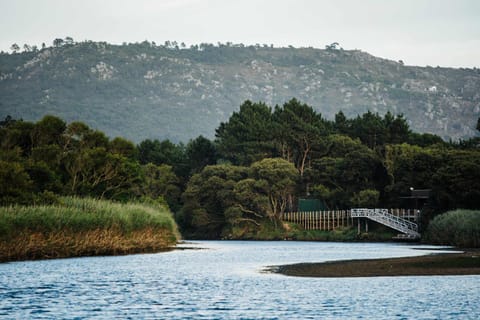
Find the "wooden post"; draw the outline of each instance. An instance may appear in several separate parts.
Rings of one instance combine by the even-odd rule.
[[[359,235],[361,233],[360,226],[360,218],[357,218],[357,234]]]
[[[329,209],[328,214],[328,230],[331,230],[332,229],[330,225],[331,221],[331,212]]]
[[[365,228],[367,234],[368,232],[368,219],[365,219]]]
[[[333,213],[332,219],[333,217],[333,229],[334,231],[337,226],[338,228],[338,223],[336,223],[337,221],[335,220],[339,219],[337,217],[337,210],[333,210],[332,214]]]

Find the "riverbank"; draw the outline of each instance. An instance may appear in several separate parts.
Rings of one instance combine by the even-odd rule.
[[[390,242],[398,233],[386,227],[379,225],[373,226],[370,233],[364,233],[358,234],[357,228],[352,226],[338,227],[333,230],[305,230],[302,225],[286,222],[276,225],[270,221],[265,220],[258,226],[254,226],[234,227],[223,233],[222,240],[246,240],[269,241],[282,240],[305,241],[324,241],[347,242],[369,241],[380,242]]]
[[[389,276],[417,276],[440,275],[480,275],[480,250],[470,250],[462,253],[445,253],[422,256],[398,258],[363,260],[355,260],[339,261],[319,263],[304,263],[271,267],[267,271],[290,276],[307,277],[366,277]]]
[[[119,255],[137,253],[148,253],[168,250],[174,246],[180,238],[176,225],[168,209],[160,205],[132,203],[123,204],[100,200],[65,197],[58,204],[46,206],[13,206],[0,208],[0,262],[20,260],[29,260],[104,255]]]

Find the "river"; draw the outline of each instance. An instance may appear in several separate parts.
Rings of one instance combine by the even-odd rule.
[[[148,319],[375,319],[480,319],[480,276],[377,277],[373,278],[298,278],[262,272],[266,266],[303,262],[315,262],[337,260],[411,256],[431,253],[436,247],[387,243],[288,242],[199,241],[186,243],[180,246],[188,248],[165,253],[16,262],[0,264],[0,319],[111,319],[115,318]]]

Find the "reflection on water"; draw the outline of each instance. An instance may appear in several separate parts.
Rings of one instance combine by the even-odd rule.
[[[413,250],[411,245],[366,243],[262,242],[233,242],[204,241],[183,244],[184,247],[204,248],[204,250],[178,250],[166,253],[107,257],[80,258],[0,264],[0,318],[126,318],[169,319],[336,319],[340,318],[393,319],[480,319],[480,276],[381,277],[373,278],[296,278],[260,272],[265,266],[302,262],[410,256],[429,253],[429,250]],[[414,246],[429,249],[434,247]]]

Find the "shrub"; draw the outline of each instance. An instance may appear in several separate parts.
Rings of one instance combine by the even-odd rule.
[[[425,240],[434,244],[451,245],[461,247],[480,247],[480,210],[456,210],[454,211],[450,211],[437,216],[431,221],[428,227],[424,238]]]

